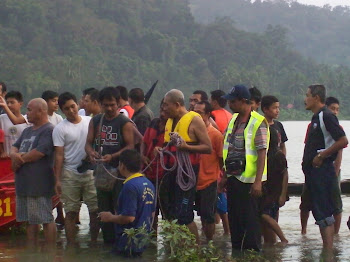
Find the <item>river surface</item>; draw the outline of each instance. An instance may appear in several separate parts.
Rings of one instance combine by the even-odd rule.
[[[64,230],[58,231],[58,246],[57,251],[53,254],[49,254],[40,251],[36,252],[29,252],[24,250],[25,236],[3,235],[0,236],[0,261],[23,262],[31,261],[35,262],[40,261],[76,261],[80,262],[97,261],[130,261],[114,257],[109,254],[109,247],[103,247],[101,237],[99,239],[99,246],[96,248],[90,248],[88,244],[89,236],[89,224],[87,208],[83,204],[80,215],[81,225],[79,225],[79,232],[77,237],[80,243],[80,247],[73,250],[66,250],[65,245],[66,244]],[[286,247],[281,247],[277,246],[264,248],[262,255],[270,261],[324,261],[321,257],[322,246],[322,242],[318,227],[313,223],[315,222],[311,214],[308,224],[308,232],[303,237],[300,233],[299,211],[300,197],[292,196],[290,200],[284,207],[280,209],[280,217],[279,224],[289,242]],[[286,144],[287,148],[287,155],[289,170],[289,182],[302,183],[304,180],[304,176],[301,170],[300,165],[303,152],[305,134],[308,122],[304,121],[289,121],[283,123],[289,140]],[[343,220],[339,235],[335,237],[334,248],[334,261],[350,261],[350,243],[349,230],[346,225],[349,214],[350,206],[350,196],[343,194],[343,203],[344,207]],[[231,246],[229,237],[223,235],[222,225],[218,225],[214,241],[215,245],[228,257],[231,253]],[[144,253],[143,257],[133,261],[168,261],[163,257],[157,257],[157,247],[151,247]],[[342,175],[342,179],[350,179],[350,158],[349,149],[345,149],[343,154]],[[350,121],[341,121],[341,124],[346,132],[350,130]],[[200,223],[198,217],[195,219],[200,229]],[[200,236],[204,241],[204,235]]]

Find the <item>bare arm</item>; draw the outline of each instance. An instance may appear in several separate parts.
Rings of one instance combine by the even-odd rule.
[[[3,143],[0,143],[0,158],[4,158],[8,157],[8,156],[5,151],[4,148]]]
[[[131,216],[118,215],[114,215],[110,212],[100,212],[99,215],[100,219],[101,217],[101,222],[110,222],[118,224],[123,225],[131,223],[135,220],[135,217]]]
[[[34,149],[29,152],[22,155],[22,160],[23,158],[24,163],[30,162],[34,162],[37,161],[45,156],[46,155],[42,153],[35,149]]]
[[[100,158],[99,153],[94,150],[92,146],[94,142],[95,136],[95,129],[93,125],[93,121],[91,118],[88,129],[88,133],[85,146],[85,150],[90,159],[91,162],[94,163],[96,158]]]
[[[195,153],[210,154],[212,151],[212,145],[210,139],[208,135],[206,126],[201,118],[196,116],[197,117],[194,117],[191,124],[189,128],[191,133],[192,131],[195,137],[198,142],[198,145],[190,145],[185,142],[184,142],[178,147],[179,149]]]
[[[127,149],[134,149],[134,125],[130,122],[129,122],[125,124],[122,129],[123,137],[125,143],[125,147],[124,147],[116,153],[104,155],[102,158],[104,162],[110,162],[112,159],[117,158],[118,158],[123,151]]]
[[[61,178],[63,166],[64,156],[64,147],[60,147],[56,146],[55,149],[55,158],[54,171],[56,179],[56,193],[59,194],[61,193]]]
[[[285,203],[287,198],[288,182],[288,171],[286,168],[283,175],[282,187],[282,191],[279,199],[279,205],[280,207],[284,206]]]
[[[334,160],[334,164],[336,175],[337,176],[339,176],[340,172],[341,165],[342,159],[343,149],[342,149],[338,151],[337,157],[335,161]]]
[[[257,197],[261,196],[262,192],[262,178],[264,170],[265,165],[266,153],[266,149],[259,149],[261,150],[257,150],[257,166],[256,177],[251,189],[251,193],[252,195]]]
[[[21,115],[18,117],[12,113],[8,106],[7,106],[6,102],[4,98],[0,96],[0,106],[3,107],[10,120],[14,125],[26,123],[26,121],[22,115]]]
[[[11,149],[10,155],[11,161],[11,166],[13,171],[17,171],[17,170],[23,163],[24,162],[21,155],[22,155],[19,151],[17,147],[12,146]]]

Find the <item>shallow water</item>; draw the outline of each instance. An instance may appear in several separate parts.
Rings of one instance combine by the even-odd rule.
[[[80,262],[97,261],[130,261],[130,260],[114,257],[109,254],[110,247],[104,247],[102,244],[101,234],[100,232],[99,245],[97,248],[90,248],[88,244],[89,240],[88,214],[86,206],[83,204],[80,216],[81,221],[77,238],[80,243],[80,247],[72,250],[66,250],[65,243],[66,243],[64,230],[59,231],[58,238],[59,245],[56,251],[52,254],[46,253],[39,249],[37,252],[29,252],[24,250],[25,236],[0,235],[0,261],[23,262],[31,261],[35,262],[40,261],[76,261]],[[292,196],[290,200],[280,211],[280,218],[279,223],[289,243],[286,247],[264,247],[262,255],[270,261],[325,261],[321,259],[322,246],[322,242],[318,227],[314,224],[314,220],[311,214],[308,225],[308,233],[303,237],[300,232],[299,206],[301,198]],[[291,122],[283,122],[289,139],[287,143],[287,155],[289,166],[290,182],[303,182],[304,178],[300,168],[300,164],[303,152],[303,143],[308,122]],[[343,220],[339,235],[335,237],[334,247],[334,252],[335,256],[333,261],[350,261],[350,245],[349,230],[346,225],[349,214],[350,202],[350,196],[343,194],[343,203],[344,207]],[[231,252],[230,238],[227,236],[223,236],[223,228],[218,224],[214,241],[215,245],[221,250],[224,255],[230,256]],[[142,258],[135,259],[134,261],[167,261],[166,257],[157,257],[157,247],[152,247],[147,249]],[[348,171],[350,167],[350,156],[346,148],[343,157],[342,179],[350,179],[350,174]],[[350,121],[345,121],[341,123],[345,130],[350,130]],[[200,227],[199,218],[195,217],[199,229]],[[204,241],[204,235],[200,236]]]

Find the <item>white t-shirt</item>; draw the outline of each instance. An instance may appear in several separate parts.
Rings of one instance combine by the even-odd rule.
[[[63,119],[61,115],[57,114],[54,111],[52,116],[48,115],[49,122],[55,126],[62,121],[63,121]]]
[[[53,135],[53,140],[54,146],[64,147],[64,159],[63,168],[72,171],[77,172],[77,168],[81,163],[82,160],[87,156],[85,150],[85,145],[88,132],[88,128],[89,124],[91,118],[87,116],[80,116],[82,120],[78,123],[74,124],[70,122],[66,119],[61,122],[54,128]]]
[[[125,109],[120,109],[120,111],[119,112],[124,114],[126,117],[130,118],[127,110]]]
[[[81,109],[78,111],[78,115],[82,116],[86,116],[86,112],[85,109]]]
[[[26,115],[23,116],[27,123],[15,125],[12,123],[7,114],[1,114],[0,117],[0,127],[4,132],[5,137],[4,146],[4,151],[9,155],[11,151],[12,146],[20,136],[25,128],[29,127],[30,125],[28,123]]]

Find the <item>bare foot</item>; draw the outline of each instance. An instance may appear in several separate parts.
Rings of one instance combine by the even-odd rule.
[[[288,245],[288,240],[284,239],[286,240],[284,240],[280,242],[276,243],[276,246],[280,247],[284,247]]]

